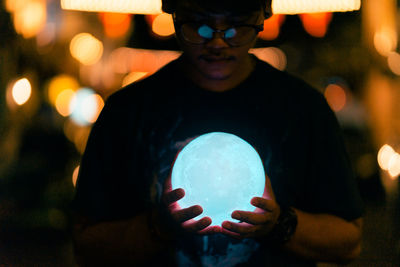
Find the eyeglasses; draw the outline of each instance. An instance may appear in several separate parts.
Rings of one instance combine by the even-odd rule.
[[[206,24],[197,22],[181,22],[175,21],[175,23],[179,32],[182,36],[184,40],[190,43],[195,44],[202,44],[206,43],[212,39],[215,34],[219,34],[224,40],[227,43],[231,46],[239,46],[244,45],[254,40],[258,33],[263,30],[263,25],[256,25],[244,24],[236,25],[224,30],[218,30],[213,28]]]

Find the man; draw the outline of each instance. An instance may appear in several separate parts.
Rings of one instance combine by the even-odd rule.
[[[301,81],[264,63],[248,53],[271,10],[270,2],[260,1],[164,0],[163,11],[173,14],[176,36],[184,54],[149,78],[126,87],[110,97],[93,129],[82,161],[74,204],[77,215],[74,233],[78,261],[83,265],[122,265],[239,266],[284,266],[297,265],[314,266],[316,261],[347,262],[358,256],[360,249],[362,207],[335,116],[321,95]],[[178,152],[193,138],[208,132],[228,132],[243,138],[255,147],[263,161],[267,175],[264,197],[254,197],[251,202],[258,212],[233,211],[232,217],[242,222],[238,223],[225,221],[221,226],[210,226],[211,218],[192,219],[203,212],[199,205],[183,209],[178,208],[177,201],[185,195],[184,189],[171,189],[170,175],[171,167]]]

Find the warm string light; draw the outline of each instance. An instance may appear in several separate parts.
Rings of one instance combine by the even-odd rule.
[[[116,1],[102,0],[61,0],[61,7],[64,9],[73,10],[105,12],[127,13],[138,14],[157,14],[162,13],[161,8],[161,0],[120,0]]]
[[[350,0],[346,1],[340,0],[323,0],[325,1],[317,0],[280,0],[278,1],[272,1],[272,9],[274,14],[294,14],[307,13],[330,12],[342,12],[359,10],[361,5],[361,0]]]
[[[100,0],[61,0],[61,5],[63,9],[87,11],[110,12],[142,14],[158,14],[162,13],[161,8],[161,0],[120,0],[116,1]],[[327,0],[323,1],[319,0],[281,0],[277,1],[272,1],[272,7],[275,14],[295,14],[304,13],[327,12],[340,12],[359,10],[361,5],[361,0],[349,0],[345,1],[341,0]]]

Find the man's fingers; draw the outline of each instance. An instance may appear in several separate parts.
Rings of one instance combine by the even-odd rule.
[[[182,225],[182,226],[186,231],[193,232],[198,232],[203,230],[210,225],[212,221],[210,217],[205,217],[197,221],[193,220],[184,222]]]
[[[185,191],[181,188],[177,188],[179,189],[176,189],[164,194],[163,196],[163,200],[166,206],[168,206],[184,197],[185,193]]]
[[[255,225],[258,225],[263,224],[267,222],[269,217],[267,213],[259,213],[244,211],[234,211],[232,214],[232,218],[236,219],[240,221]]]
[[[275,208],[276,210],[276,204],[275,200],[258,197],[255,197],[251,199],[251,203],[252,205],[265,211],[269,211],[272,212]]]
[[[253,225],[245,223],[236,223],[228,221],[224,221],[222,224],[222,227],[227,230],[238,234],[245,235],[255,231],[255,227],[258,227]]]
[[[197,232],[198,234],[202,235],[206,235],[218,233],[221,233],[221,229],[223,229],[219,226],[210,226],[206,227],[206,228],[202,230]]]
[[[203,211],[203,209],[198,205],[194,206],[193,206],[183,209],[181,209],[174,211],[171,212],[171,215],[176,222],[182,223],[186,221],[190,220],[196,217],[202,213]]]

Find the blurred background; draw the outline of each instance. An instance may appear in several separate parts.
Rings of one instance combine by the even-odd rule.
[[[180,55],[170,15],[72,11],[62,9],[60,0],[3,0],[0,5],[0,266],[75,266],[70,236],[71,222],[69,207],[74,191],[80,160],[89,132],[108,96],[125,85],[144,78]],[[340,122],[362,196],[365,202],[365,216],[363,252],[353,266],[400,266],[400,211],[399,188],[400,159],[400,58],[398,42],[400,25],[400,4],[395,0],[364,0],[359,10],[351,12],[333,12],[278,14],[265,21],[265,29],[252,53],[276,67],[302,78],[324,94]]]

